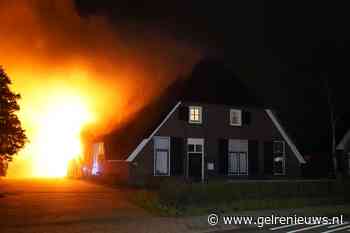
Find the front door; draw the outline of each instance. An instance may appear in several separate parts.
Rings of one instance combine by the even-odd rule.
[[[198,138],[188,138],[187,143],[187,147],[188,155],[187,160],[188,158],[188,171],[187,173],[189,178],[196,181],[199,181],[204,179],[204,139]]]
[[[201,179],[202,161],[201,155],[196,154],[192,153],[189,153],[189,177],[195,180],[200,181]]]

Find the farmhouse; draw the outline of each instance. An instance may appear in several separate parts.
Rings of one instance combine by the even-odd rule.
[[[110,177],[129,184],[142,184],[155,183],[168,179],[178,179],[186,181],[209,181],[213,179],[274,179],[299,178],[301,174],[301,165],[305,163],[304,159],[274,110],[262,104],[248,92],[245,86],[233,78],[232,74],[217,64],[211,65],[194,71],[189,79],[179,81],[164,91],[163,95],[139,112],[123,127],[112,133],[101,138],[93,143],[88,155],[94,175]]]

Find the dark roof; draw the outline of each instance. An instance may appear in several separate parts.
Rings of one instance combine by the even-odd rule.
[[[188,101],[212,103],[217,104],[223,104],[241,106],[262,106],[257,97],[237,78],[231,68],[224,63],[218,60],[203,60],[195,66],[189,78],[185,82],[183,89],[182,100]]]
[[[106,146],[106,154],[107,158],[111,155],[110,159],[126,159],[129,155],[143,139],[147,138],[166,116],[177,103],[178,101],[189,102],[197,102],[215,104],[219,104],[250,107],[263,107],[263,104],[259,103],[257,98],[245,87],[241,81],[237,79],[232,71],[221,62],[216,60],[204,60],[197,64],[188,78],[180,78],[167,88],[163,92],[160,96],[146,106],[137,113],[122,127],[105,136]]]

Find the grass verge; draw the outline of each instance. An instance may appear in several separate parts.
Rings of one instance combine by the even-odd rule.
[[[323,208],[324,214],[334,215],[334,213],[339,213],[343,212],[331,207],[335,205],[341,206],[346,204],[343,199],[331,198],[287,198],[261,199],[248,199],[236,200],[229,203],[221,203],[219,200],[216,204],[210,203],[205,204],[175,205],[167,204],[160,201],[158,193],[153,191],[137,191],[136,195],[133,195],[132,202],[148,211],[149,212],[157,216],[194,216],[205,215],[212,212],[223,213],[228,213],[254,210],[275,209],[275,210],[286,209],[311,207],[316,210],[319,206],[330,206],[327,208]],[[350,209],[347,205],[343,210],[344,213],[350,214]]]
[[[245,211],[271,209],[271,210],[292,209],[309,207],[316,208],[322,206],[346,205],[349,201],[344,188],[345,183],[341,184],[318,182],[312,183],[308,182],[296,183],[287,182],[273,183],[228,183],[217,182],[210,184],[188,184],[168,183],[155,190],[146,190],[138,191],[133,197],[132,202],[158,216],[192,216],[205,215],[212,212],[223,213],[231,213]],[[344,212],[349,213],[348,208],[344,208]],[[331,212],[333,208],[330,208],[326,211]],[[340,213],[337,209],[335,212]]]

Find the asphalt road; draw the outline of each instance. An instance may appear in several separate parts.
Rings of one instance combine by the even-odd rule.
[[[113,227],[124,225],[125,232],[129,231],[125,228],[125,224],[130,224],[134,220],[141,219],[150,215],[144,211],[128,202],[126,197],[133,194],[131,190],[111,188],[78,180],[59,179],[15,180],[3,179],[0,182],[0,233],[17,232],[33,232],[37,233],[44,232],[62,232],[66,233],[71,232],[115,232]]]

